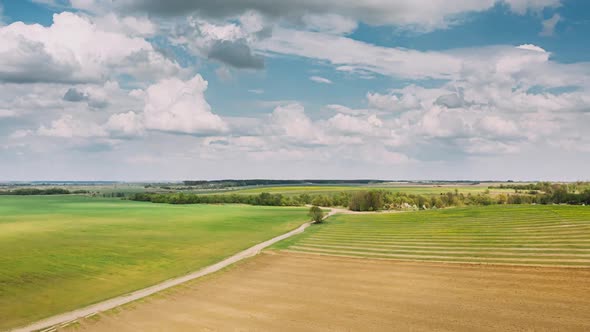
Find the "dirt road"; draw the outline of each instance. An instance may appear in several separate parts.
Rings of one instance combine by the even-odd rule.
[[[168,280],[159,284],[105,301],[83,308],[73,311],[51,317],[31,324],[27,326],[11,330],[14,332],[24,332],[35,331],[73,321],[93,314],[111,309],[122,305],[148,296],[166,289],[209,274],[220,270],[243,259],[256,255],[263,249],[273,244],[289,237],[303,232],[311,223],[306,223],[294,230],[254,246],[243,251],[222,261],[185,276]],[[332,211],[326,217],[336,212]]]
[[[102,315],[99,320],[82,321],[75,331],[200,331],[252,330],[265,331],[394,331],[521,331],[525,330],[562,331],[590,331],[590,269],[579,269],[447,264],[402,262],[270,252],[235,266],[231,270],[204,280],[196,280],[181,287],[172,289],[160,296],[149,298],[117,313]]]

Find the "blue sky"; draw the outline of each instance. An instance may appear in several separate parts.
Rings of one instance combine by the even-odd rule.
[[[169,180],[229,178],[321,178],[589,180],[585,166],[590,160],[590,58],[590,3],[579,0],[454,0],[452,5],[444,1],[284,1],[192,1],[179,1],[163,6],[156,0],[0,0],[0,180]]]

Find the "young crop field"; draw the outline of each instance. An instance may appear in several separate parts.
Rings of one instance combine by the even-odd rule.
[[[590,207],[580,206],[493,206],[489,207],[457,208],[441,210],[402,213],[337,215],[320,225],[315,225],[302,234],[277,244],[275,248],[296,252],[341,256],[364,257],[384,259],[448,262],[557,266],[590,267]]]
[[[443,193],[458,191],[465,194],[473,194],[482,193],[488,190],[488,185],[402,185],[396,184],[392,185],[384,184],[376,185],[309,185],[271,186],[250,187],[243,189],[229,190],[224,192],[230,194],[258,194],[265,192],[276,194],[292,195],[307,194],[332,194],[342,192],[350,192],[364,190],[382,190],[392,192],[398,192],[412,194],[445,194]],[[496,188],[489,190],[492,193],[514,193],[513,189],[500,189]]]
[[[211,264],[251,246],[293,229],[308,219],[305,208],[258,207],[239,205],[190,205],[179,206],[73,196],[1,196],[0,201],[0,319],[0,330],[21,325],[44,317],[74,309],[151,285],[170,278],[188,273]]]

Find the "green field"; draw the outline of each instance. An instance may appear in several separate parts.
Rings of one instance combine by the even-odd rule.
[[[0,191],[28,188],[46,189],[56,187],[72,191],[85,190],[100,196],[106,194],[119,193],[127,195],[138,193],[169,193],[178,192],[208,195],[227,194],[254,195],[264,192],[275,194],[282,194],[287,196],[303,194],[334,194],[342,192],[351,192],[365,190],[382,190],[392,192],[429,195],[458,191],[465,194],[476,194],[485,192],[489,186],[496,186],[500,183],[483,183],[471,185],[463,184],[417,184],[395,183],[361,184],[326,184],[294,185],[268,185],[237,187],[230,187],[222,189],[192,188],[178,184],[152,184],[148,186],[138,183],[117,183],[115,184],[77,185],[61,185],[57,186],[47,185],[6,187],[0,186]],[[514,189],[502,189],[497,188],[489,190],[491,194],[506,193],[514,193]]]
[[[364,190],[382,190],[392,192],[398,192],[412,194],[438,194],[450,192],[457,190],[461,193],[467,194],[469,193],[473,194],[482,193],[488,189],[488,185],[404,185],[396,184],[394,185],[381,184],[377,185],[311,185],[271,186],[250,187],[243,189],[230,190],[220,193],[237,194],[258,194],[265,192],[276,194],[292,195],[307,194],[332,194],[342,192],[348,192]],[[491,193],[503,193],[501,192],[511,193],[515,191],[511,189],[492,189]]]
[[[258,207],[238,205],[168,205],[72,196],[0,196],[0,317],[0,330],[19,325],[96,302],[151,285],[163,280],[188,273],[221,260],[241,250],[295,228],[307,220],[305,208]]]
[[[590,267],[590,207],[580,206],[493,206],[487,207],[457,208],[432,211],[365,215],[337,215],[320,225],[315,225],[303,234],[276,244],[275,249],[321,254],[405,260],[480,263],[580,266]]]

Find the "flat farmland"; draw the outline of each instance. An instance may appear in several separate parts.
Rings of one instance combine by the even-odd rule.
[[[0,330],[17,326],[155,284],[166,279],[182,275],[219,261],[246,248],[298,227],[308,219],[305,208],[258,207],[239,205],[186,205],[180,206],[94,198],[79,196],[0,196],[0,306]]]
[[[488,189],[489,184],[473,185],[411,185],[389,184],[377,184],[375,185],[301,185],[279,186],[270,186],[250,187],[242,189],[228,190],[224,193],[233,194],[258,194],[265,192],[276,194],[292,195],[307,194],[332,194],[342,192],[351,192],[363,190],[380,190],[392,192],[398,192],[410,194],[425,194],[423,195],[441,194],[457,190],[461,193],[468,194],[473,194],[482,193]],[[491,194],[504,193],[514,193],[513,189],[496,189],[489,189]]]
[[[387,259],[449,262],[590,267],[590,208],[583,206],[492,206],[488,207],[455,208],[442,210],[401,213],[375,214],[356,214],[336,215],[323,224],[312,227],[305,233],[277,244],[275,248],[296,252],[341,256],[364,257]]]
[[[234,331],[520,331],[524,330],[553,331],[589,331],[590,325],[590,270],[582,269],[450,264],[365,259],[278,252],[265,253],[213,276],[192,282],[111,312],[103,313],[74,325],[66,330],[83,331]]]

